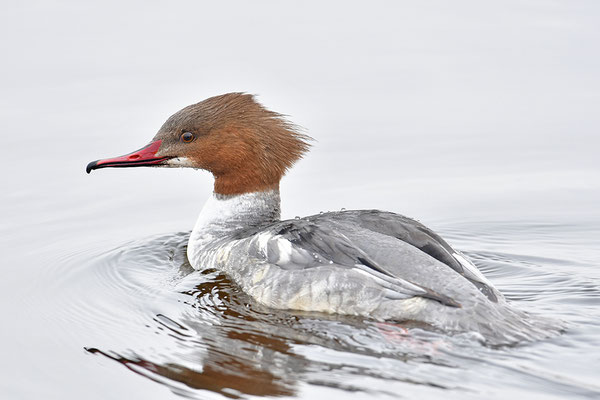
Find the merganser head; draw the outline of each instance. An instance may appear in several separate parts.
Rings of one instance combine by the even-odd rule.
[[[258,103],[252,95],[241,93],[230,93],[212,97],[201,102],[184,108],[167,119],[150,144],[139,150],[124,156],[94,161],[88,164],[86,171],[109,167],[134,167],[141,166],[186,167],[198,168],[210,171],[215,178],[214,192],[227,195],[268,190],[278,188],[280,180],[285,173],[309,148],[311,138],[299,132],[297,127],[285,120],[282,115],[268,110]]]

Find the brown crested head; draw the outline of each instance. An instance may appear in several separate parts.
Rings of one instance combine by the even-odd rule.
[[[230,93],[209,98],[199,103],[186,107],[173,115],[164,123],[153,140],[162,142],[156,156],[169,158],[168,165],[198,168],[210,171],[215,177],[215,193],[227,195],[277,189],[281,178],[290,167],[309,150],[311,137],[300,133],[297,127],[289,122],[280,114],[268,110],[258,103],[252,95],[243,93]]]

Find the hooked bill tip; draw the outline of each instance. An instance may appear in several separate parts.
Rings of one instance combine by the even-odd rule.
[[[98,160],[90,162],[86,167],[86,171],[88,175],[96,166],[98,161]]]

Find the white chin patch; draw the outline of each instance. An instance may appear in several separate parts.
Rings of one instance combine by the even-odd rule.
[[[168,160],[163,164],[172,167],[194,167],[192,160],[186,157],[175,157],[177,158],[172,158]]]

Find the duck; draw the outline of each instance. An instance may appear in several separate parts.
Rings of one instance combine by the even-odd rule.
[[[184,108],[169,117],[147,146],[126,155],[92,161],[86,166],[87,173],[101,168],[158,167],[180,167],[207,170],[214,176],[214,193],[205,203],[189,236],[186,256],[195,270],[215,269],[222,271],[257,303],[273,309],[367,318],[377,321],[410,322],[448,333],[474,333],[480,340],[495,344],[513,343],[545,336],[554,329],[553,323],[513,307],[500,292],[465,255],[451,246],[435,232],[416,220],[393,212],[376,210],[342,210],[281,221],[280,182],[287,171],[308,152],[313,140],[283,115],[268,109],[258,102],[254,95],[236,92],[215,96]]]

